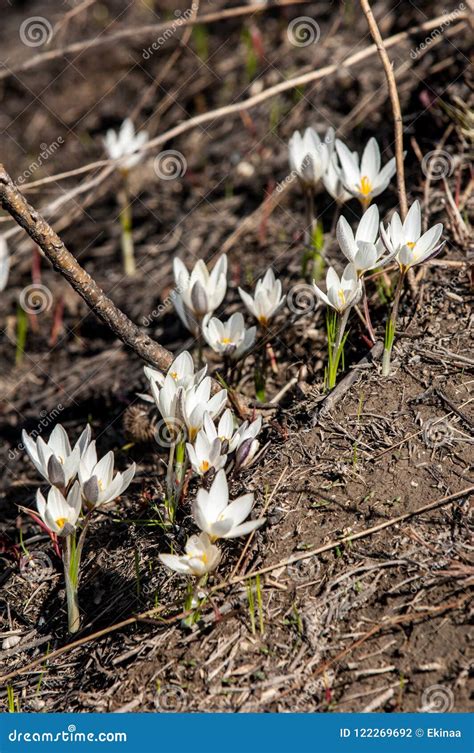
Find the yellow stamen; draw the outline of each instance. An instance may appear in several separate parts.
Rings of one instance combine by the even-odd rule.
[[[370,181],[367,176],[363,176],[361,177],[360,186],[360,191],[362,195],[366,198],[371,194],[372,190],[372,186]]]
[[[209,465],[210,467],[209,461],[205,460],[201,462],[200,469],[203,472],[207,472],[209,469]]]
[[[171,372],[170,375],[175,381],[178,377],[178,376],[177,372]]]
[[[339,289],[337,294],[340,302],[341,306],[345,306],[346,304],[346,299],[344,291],[341,289]]]
[[[416,244],[416,242],[407,242],[406,244],[407,246],[410,250],[414,248]]]
[[[100,480],[98,480],[98,487],[100,491],[103,491],[104,490],[103,486],[103,482]]]
[[[268,323],[268,318],[262,315],[263,316],[260,316],[258,320],[261,325],[266,327]]]
[[[226,338],[222,338],[221,341],[222,344],[231,344],[232,340],[230,338],[224,337]]]
[[[62,530],[67,521],[67,519],[65,518],[60,518],[55,520],[56,525]]]

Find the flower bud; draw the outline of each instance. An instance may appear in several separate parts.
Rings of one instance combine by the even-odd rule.
[[[259,448],[260,444],[257,439],[248,438],[241,444],[236,453],[236,457],[235,461],[236,465],[236,469],[239,469],[248,466],[255,456]]]

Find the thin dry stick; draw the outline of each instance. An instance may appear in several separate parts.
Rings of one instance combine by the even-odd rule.
[[[255,576],[267,573],[327,551],[343,546],[349,542],[367,537],[382,530],[423,513],[445,505],[461,497],[467,497],[474,492],[474,485],[451,495],[435,501],[413,511],[391,519],[364,531],[345,537],[313,550],[290,558],[258,570],[219,584],[210,590],[210,595]],[[131,625],[157,617],[173,605],[169,605],[151,609],[72,642],[46,655],[41,656],[23,667],[19,668],[0,678],[0,683],[4,683],[17,676],[31,672],[37,667],[53,660],[74,649]],[[161,620],[167,624],[188,615],[185,613],[181,613],[168,620]]]
[[[130,118],[134,121],[147,104],[149,103],[155,93],[161,85],[170,71],[176,64],[184,48],[187,46],[193,31],[192,26],[188,26],[185,30],[179,45],[173,52],[162,69],[160,69],[159,74],[151,83],[147,88],[131,113]],[[195,21],[199,12],[200,0],[196,0],[192,3],[190,20]],[[171,101],[175,101],[171,94],[168,93],[166,100]],[[152,116],[155,120],[156,109]],[[160,102],[160,107],[163,105]]]
[[[248,538],[237,562],[231,574],[230,579],[231,580],[235,577],[241,565],[244,561],[247,552],[254,538],[256,531],[253,531]],[[268,498],[260,516],[263,517],[266,513],[272,501],[280,486],[282,481],[288,470],[289,466],[285,466],[278,479],[271,493]]]
[[[271,699],[273,703],[290,694],[301,687],[302,683],[307,682],[309,677],[314,677],[323,674],[337,662],[339,662],[348,655],[352,654],[354,650],[362,645],[368,640],[383,631],[397,626],[425,620],[431,618],[435,615],[439,615],[445,612],[461,608],[470,599],[470,594],[466,594],[462,597],[454,601],[437,605],[422,612],[414,612],[400,616],[392,617],[377,624],[371,628],[360,638],[339,652],[334,657],[327,660],[317,666],[310,674],[303,677],[296,683],[288,687],[276,698]]]
[[[324,400],[321,405],[315,416],[315,424],[319,417],[326,416],[341,400],[361,375],[361,369],[378,360],[383,352],[383,343],[379,340],[373,346],[367,355],[360,360],[356,367],[349,371]]]
[[[173,359],[172,354],[152,339],[131,321],[104,293],[91,277],[79,264],[55,232],[37,211],[29,204],[15,186],[10,176],[0,163],[0,201],[3,207],[40,247],[55,269],[62,274],[98,317],[100,317],[121,340],[128,345],[142,358],[161,370],[167,370]]]
[[[390,519],[365,530],[349,535],[345,537],[329,543],[321,547],[296,555],[278,563],[253,571],[249,572],[243,576],[227,581],[222,587],[234,584],[246,579],[265,574],[272,571],[310,558],[335,548],[339,548],[356,540],[361,539],[385,529],[423,513],[437,508],[464,496],[468,496],[474,492],[474,486],[470,486],[456,493],[435,501],[415,510]]]
[[[371,56],[378,51],[376,45],[371,45],[365,49],[350,56],[343,61],[330,65],[316,71],[287,80],[265,90],[259,94],[237,103],[219,108],[191,118],[174,127],[147,143],[140,151],[147,151],[166,142],[171,139],[204,123],[249,109],[272,97],[290,89],[298,87],[323,78],[339,71],[343,68],[349,68]],[[42,179],[23,185],[23,189],[34,187],[90,171],[102,166],[106,166],[103,172],[90,181],[84,183],[65,193],[44,208],[43,212],[49,215],[58,210],[71,199],[87,191],[92,183],[96,186],[106,178],[114,169],[114,162],[109,160],[99,160],[76,169]],[[432,20],[394,35],[385,40],[385,48],[397,45],[405,40],[410,36],[425,31],[429,31],[444,23],[453,14],[444,14]],[[11,228],[4,234],[5,238],[15,236],[18,228]],[[467,20],[467,13],[461,13],[458,18],[462,22]]]
[[[179,135],[207,122],[212,122],[217,119],[255,107],[266,100],[291,89],[299,87],[341,71],[341,69],[349,68],[370,57],[377,52],[377,46],[373,44],[341,61],[317,70],[288,79],[242,101],[206,112],[188,119],[182,122],[148,142],[138,151],[147,152]],[[23,184],[22,189],[30,188],[74,176],[106,165],[113,166],[115,161],[107,160],[98,160],[78,168],[32,182]],[[387,38],[384,43],[386,48],[394,46],[405,40],[412,35],[431,30],[442,24],[452,15],[445,14],[434,19]],[[467,14],[459,14],[459,20],[467,20]]]
[[[379,55],[384,68],[392,107],[394,121],[395,141],[395,153],[397,169],[397,181],[399,202],[402,220],[404,220],[408,210],[406,190],[404,175],[403,132],[403,123],[398,91],[392,65],[389,58],[379,29],[372,12],[370,5],[369,0],[360,0],[361,7],[366,17],[371,35],[374,40]]]
[[[155,38],[167,31],[175,32],[180,29],[198,24],[211,23],[233,18],[261,13],[280,7],[309,4],[310,0],[280,0],[280,2],[270,4],[256,3],[203,14],[197,19],[184,17],[161,23],[123,29],[115,33],[106,35],[100,34],[92,39],[79,41],[60,48],[54,49],[40,54],[13,68],[6,68],[0,72],[0,80],[15,74],[29,70],[43,64],[66,56],[88,51],[92,49],[106,45],[115,44],[124,39],[130,39],[134,41],[148,37]],[[150,55],[158,50],[152,48]]]

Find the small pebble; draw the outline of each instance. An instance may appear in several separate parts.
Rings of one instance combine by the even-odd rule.
[[[21,636],[19,635],[11,635],[4,639],[2,643],[2,649],[6,650],[12,648],[18,644],[21,640]]]
[[[250,163],[245,161],[241,161],[237,166],[237,171],[240,176],[249,178],[254,176],[255,172],[255,168]]]

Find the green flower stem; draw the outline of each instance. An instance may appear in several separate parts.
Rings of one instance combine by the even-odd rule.
[[[390,373],[391,361],[391,355],[396,332],[396,328],[401,295],[404,285],[406,274],[406,270],[401,270],[394,295],[390,317],[387,322],[385,337],[385,345],[382,364],[382,375],[387,377]]]
[[[365,281],[363,277],[361,277],[361,281],[363,294],[362,298],[363,302],[363,306],[364,316],[368,333],[372,343],[376,343],[376,336],[372,325],[367,295]]]
[[[345,310],[343,314],[338,316],[336,333],[334,339],[332,334],[333,329],[328,316],[328,344],[329,348],[328,359],[328,377],[327,381],[329,389],[333,389],[336,383],[338,370],[340,361],[343,354],[345,339],[345,331],[350,312],[350,307]]]
[[[127,277],[136,275],[136,268],[134,252],[134,247],[132,229],[132,213],[128,187],[128,177],[124,172],[123,177],[123,186],[119,196],[120,204],[120,221],[122,233],[121,236],[121,246],[124,271]]]
[[[181,496],[184,483],[187,466],[186,441],[180,441],[176,446],[176,460],[175,464],[176,484],[176,504],[177,504]]]
[[[201,612],[200,612],[202,605],[206,599],[206,597],[202,598],[199,594],[200,589],[206,585],[208,577],[206,574],[200,578],[193,579],[193,582],[188,583],[184,605],[184,611],[189,613],[182,621],[182,625],[185,627],[192,628],[199,620]]]
[[[80,616],[78,602],[78,585],[79,577],[80,551],[76,546],[76,537],[75,532],[65,537],[63,551],[63,560],[65,580],[68,617],[68,627],[69,633],[74,634],[80,629]]]
[[[165,506],[169,521],[175,523],[177,508],[181,497],[184,484],[187,467],[186,441],[179,441],[171,443],[170,448],[166,480],[166,491]]]
[[[169,455],[166,478],[167,499],[168,505],[167,503],[168,514],[173,506],[173,502],[175,493],[174,474],[174,464],[175,444],[173,440],[170,445],[169,451]]]
[[[305,192],[306,216],[306,237],[307,245],[311,247],[313,239],[314,217],[314,188],[308,187]]]

